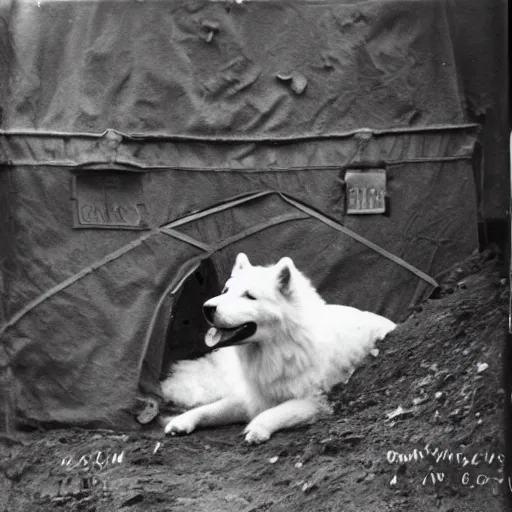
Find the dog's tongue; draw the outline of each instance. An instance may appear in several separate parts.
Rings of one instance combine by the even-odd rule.
[[[210,348],[220,348],[242,343],[256,332],[256,324],[250,322],[235,328],[225,329],[213,327],[209,328],[205,335],[205,344]]]
[[[220,329],[213,327],[209,328],[205,335],[205,344],[211,348],[220,345],[227,346],[238,343],[239,341],[244,339],[244,336],[240,337],[240,333],[244,332],[246,325],[244,325],[237,328],[231,329]]]
[[[212,327],[206,332],[205,339],[205,344],[209,347],[213,347],[222,341],[223,341],[223,338],[227,338],[228,336],[224,333],[218,329],[214,327]]]

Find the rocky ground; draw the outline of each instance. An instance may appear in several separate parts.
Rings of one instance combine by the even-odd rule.
[[[508,288],[490,251],[461,263],[445,276],[441,290],[421,306],[380,345],[380,354],[356,372],[347,386],[334,390],[332,397],[336,412],[333,418],[308,427],[279,433],[266,444],[255,447],[244,446],[240,426],[197,432],[188,437],[166,438],[155,428],[139,432],[81,431],[59,430],[29,435],[25,444],[1,447],[0,511],[17,512],[71,511],[108,512],[117,510],[153,512],[162,511],[254,512],[258,511],[409,512],[454,511],[475,512],[503,510],[505,492],[512,492],[503,476],[503,419],[504,392],[501,386],[501,357],[508,317]]]

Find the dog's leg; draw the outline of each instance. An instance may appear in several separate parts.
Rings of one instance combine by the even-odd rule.
[[[190,410],[167,421],[164,429],[166,434],[188,434],[199,427],[205,427],[225,425],[235,423],[242,423],[248,421],[249,418],[246,407],[244,402],[233,397],[228,397]]]
[[[304,424],[309,422],[319,415],[332,413],[330,407],[324,402],[311,399],[291,399],[277,406],[267,409],[256,416],[249,424],[244,431],[246,435],[245,440],[250,444],[258,444],[268,440],[272,434],[282,429]]]

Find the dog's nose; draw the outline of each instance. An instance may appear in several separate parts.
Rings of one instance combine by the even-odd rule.
[[[203,306],[203,313],[205,317],[208,321],[212,323],[213,321],[213,317],[216,310],[216,306],[204,305]]]

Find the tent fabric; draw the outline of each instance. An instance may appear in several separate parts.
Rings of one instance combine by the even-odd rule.
[[[281,1],[218,2],[206,0],[140,1],[59,1],[3,0],[5,22],[10,32],[6,42],[7,73],[2,73],[3,89],[7,92],[2,105],[3,128],[69,131],[101,132],[110,128],[144,135],[163,132],[172,134],[232,136],[237,134],[300,135],[361,128],[361,122],[372,128],[464,122],[463,97],[453,55],[453,46],[444,2],[411,2],[407,0],[378,0],[361,2]],[[302,95],[292,92],[292,80],[278,79],[296,74],[308,83]]]
[[[204,353],[205,322],[200,313],[201,300],[218,292],[238,251],[245,251],[255,264],[267,264],[287,254],[312,280],[326,300],[370,310],[399,320],[434,288],[431,280],[477,247],[477,220],[474,157],[479,127],[468,123],[445,2],[375,1],[252,1],[239,3],[201,0],[127,1],[4,0],[0,2],[0,52],[0,172],[0,388],[2,428],[7,430],[11,422],[119,426],[136,425],[131,412],[139,394],[160,395],[158,380],[173,359]],[[345,176],[351,169],[385,169],[387,180],[387,207],[384,215],[348,215]]]
[[[330,167],[280,171],[241,169],[230,171],[173,169],[135,173],[142,182],[143,197],[139,199],[148,206],[148,229],[137,231],[121,229],[73,229],[73,208],[77,207],[69,192],[76,171],[56,166],[10,166],[0,173],[0,187],[9,197],[9,208],[2,222],[4,228],[2,268],[4,277],[2,342],[20,417],[27,421],[88,424],[93,420],[102,424],[127,424],[126,417],[137,392],[158,394],[158,378],[162,371],[166,333],[175,351],[184,346],[200,352],[205,326],[198,307],[194,310],[180,299],[187,278],[192,280],[206,258],[214,269],[216,283],[224,282],[237,251],[246,251],[256,263],[269,263],[288,253],[328,300],[379,312],[398,320],[433,288],[428,283],[366,246],[297,209],[280,196],[279,192],[347,227],[433,277],[476,248],[476,205],[468,128],[460,128],[458,144],[454,132],[447,132],[448,144],[436,146],[447,151],[433,154],[432,161],[411,155],[410,137],[381,138],[379,144],[386,144],[398,155],[408,154],[410,159],[383,160],[387,169],[390,216],[352,216],[344,213],[343,169]],[[255,199],[203,216],[193,213],[225,204],[228,199],[256,193]],[[72,281],[16,319],[17,312],[67,280]],[[419,155],[432,144],[424,134],[415,138]],[[101,188],[106,171],[90,170]],[[164,233],[171,221],[183,239]],[[353,137],[344,141],[355,153],[359,142]],[[187,319],[190,327],[176,324],[175,315]],[[220,291],[211,287],[203,290],[203,297]],[[197,239],[209,252],[189,242]],[[129,171],[121,171],[122,177],[135,175]],[[269,189],[275,194],[256,194]],[[192,221],[180,224],[181,217]]]
[[[508,135],[507,0],[422,0],[264,1],[226,2],[202,0],[145,1],[83,0],[79,2],[60,0],[1,0],[0,5],[0,130],[29,129],[100,133],[110,128],[126,132],[224,136],[316,134],[362,128],[361,124],[372,128],[466,122],[483,123],[481,139],[485,154],[480,181],[480,214],[490,218],[505,218],[508,207],[508,159],[504,149]],[[307,79],[307,88],[300,96],[292,92],[291,82],[277,79],[294,73]]]
[[[488,219],[506,219],[509,208],[509,194],[503,191],[510,190],[509,160],[508,152],[504,150],[507,144],[510,128],[509,79],[508,0],[449,0],[447,4],[447,14],[453,46],[455,62],[457,67],[464,99],[464,108],[469,121],[481,123],[483,127],[480,139],[485,157],[479,178],[480,199],[479,204],[480,215]]]

